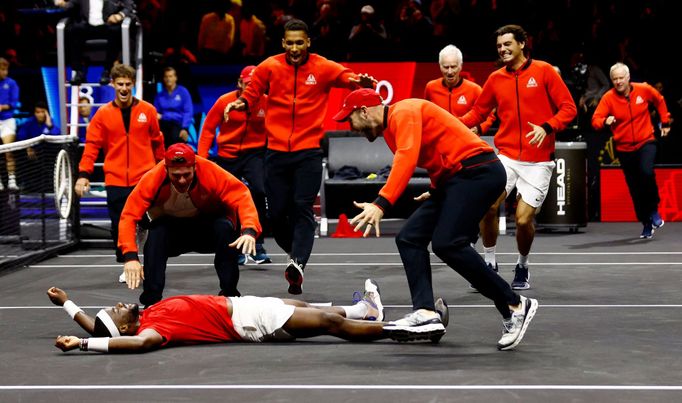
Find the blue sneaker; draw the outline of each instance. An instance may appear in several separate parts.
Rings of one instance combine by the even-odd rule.
[[[245,264],[247,260],[247,256],[244,254],[239,254],[238,259],[238,265],[243,265]]]
[[[665,222],[664,221],[657,210],[653,213],[652,213],[650,218],[652,223],[652,228],[657,229],[663,226]]]
[[[642,232],[640,235],[640,239],[650,239],[652,238],[654,233],[654,229],[653,224],[650,222],[646,224],[644,224]]]
[[[257,244],[256,247],[256,254],[249,257],[250,260],[257,264],[267,264],[272,262],[265,249],[262,244]]]

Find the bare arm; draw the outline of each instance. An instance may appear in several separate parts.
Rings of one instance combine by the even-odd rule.
[[[79,326],[87,332],[92,335],[94,332],[94,319],[81,310],[81,311],[77,313],[73,319]],[[63,307],[65,302],[68,301],[68,295],[62,290],[56,287],[51,287],[47,292],[47,294],[53,304]]]
[[[147,329],[135,336],[125,336],[109,338],[108,343],[108,353],[144,353],[159,348],[163,342],[163,337],[153,329]],[[83,339],[73,336],[58,336],[55,342],[55,346],[65,352],[80,348]]]

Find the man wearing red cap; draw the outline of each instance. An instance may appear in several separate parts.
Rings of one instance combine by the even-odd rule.
[[[127,65],[120,64],[111,69],[111,78],[115,91],[115,100],[99,108],[87,128],[85,148],[79,166],[79,178],[75,185],[75,193],[81,197],[88,191],[90,183],[89,177],[93,172],[95,162],[101,149],[104,153],[104,164],[105,184],[107,195],[107,206],[111,222],[111,233],[115,245],[118,238],[118,224],[122,209],[129,195],[142,176],[164,157],[164,139],[160,131],[156,108],[148,102],[133,97],[135,70]],[[121,252],[117,247],[116,252],[117,262],[124,262]]]
[[[267,218],[264,178],[264,159],[266,140],[264,121],[267,109],[267,95],[263,95],[247,112],[231,111],[229,120],[225,121],[223,117],[223,113],[227,105],[238,98],[251,80],[251,76],[256,66],[250,65],[243,68],[237,83],[238,89],[223,95],[218,99],[208,113],[204,121],[199,141],[197,154],[202,157],[207,158],[216,136],[216,130],[220,131],[217,137],[218,155],[215,162],[224,169],[236,177],[244,180],[250,191],[258,211],[260,223],[264,226]],[[257,239],[255,255],[240,255],[239,262],[243,264],[248,260],[252,260],[258,264],[271,262],[263,245],[263,233]]]
[[[385,331],[399,335],[406,332],[433,331],[444,327],[434,305],[428,245],[432,244],[433,251],[442,261],[455,270],[494,303],[503,318],[503,335],[497,345],[500,350],[512,349],[520,342],[539,305],[536,300],[517,295],[501,277],[487,268],[483,260],[469,243],[477,237],[479,221],[504,188],[505,182],[505,171],[492,148],[445,110],[428,101],[419,99],[405,99],[391,106],[383,106],[381,97],[369,88],[351,92],[346,98],[342,108],[333,118],[338,121],[349,120],[353,131],[361,132],[371,142],[382,134],[388,146],[395,154],[390,175],[373,203],[354,203],[363,211],[351,220],[358,230],[364,229],[364,236],[368,236],[373,227],[380,236],[380,222],[386,209],[391,208],[406,187],[416,167],[427,169],[431,182],[431,190],[417,198],[424,202],[409,218],[395,240],[407,275],[414,312],[384,327]]]
[[[323,124],[329,93],[332,87],[352,88],[372,87],[376,80],[365,74],[356,75],[350,69],[316,54],[307,52],[311,43],[307,26],[303,21],[292,19],[286,23],[282,46],[286,52],[268,58],[259,65],[253,73],[251,82],[238,99],[228,104],[224,114],[225,121],[229,120],[231,110],[252,110],[253,106],[267,91],[269,98],[265,124],[267,136],[267,149],[265,157],[266,187],[270,221],[276,242],[290,257],[284,276],[289,283],[289,294],[302,294],[303,271],[312,251],[316,226],[313,210],[313,204],[320,188],[322,169],[322,153],[320,142],[324,135]]]
[[[220,295],[239,296],[237,286],[239,275],[237,260],[238,253],[251,254],[255,252],[255,241],[261,230],[256,209],[248,189],[242,182],[212,162],[197,156],[187,144],[179,143],[169,146],[164,159],[144,175],[129,197],[121,215],[119,240],[118,244],[125,260],[124,270],[128,287],[135,290],[143,279],[143,290],[139,301],[148,306],[162,300],[167,259],[191,251],[206,253],[215,253],[214,265],[220,281]],[[148,236],[144,246],[144,269],[139,262],[136,240],[136,226],[146,217],[150,221]]]

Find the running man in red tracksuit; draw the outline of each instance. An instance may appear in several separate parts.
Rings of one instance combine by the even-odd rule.
[[[313,210],[313,204],[320,188],[322,169],[322,153],[320,142],[324,134],[323,123],[330,90],[334,87],[351,88],[372,87],[376,81],[371,76],[354,74],[350,69],[316,54],[308,52],[310,41],[307,25],[302,21],[293,19],[286,23],[282,45],[285,52],[268,58],[256,67],[253,73],[251,82],[238,99],[228,104],[225,110],[225,121],[229,120],[229,112],[233,110],[251,110],[264,93],[268,93],[268,112],[266,116],[267,149],[265,159],[266,191],[271,225],[276,242],[290,257],[285,272],[290,294],[301,294],[304,269],[312,250],[316,225]]]
[[[390,335],[417,334],[440,330],[443,326],[434,303],[429,252],[429,242],[435,254],[479,290],[481,294],[492,300],[503,318],[503,334],[497,345],[500,350],[511,350],[520,342],[538,307],[538,301],[517,295],[502,278],[487,268],[484,261],[469,242],[477,236],[480,221],[490,205],[497,199],[505,184],[504,168],[491,147],[445,110],[428,101],[417,99],[402,100],[391,106],[383,106],[381,97],[372,89],[362,89],[351,92],[346,98],[342,108],[333,118],[338,121],[350,120],[351,129],[361,133],[371,142],[382,134],[388,146],[395,155],[389,177],[373,203],[354,203],[363,211],[352,219],[357,231],[364,227],[364,236],[369,235],[373,227],[380,236],[380,222],[384,214],[398,199],[406,187],[416,167],[427,169],[431,182],[431,190],[419,197],[424,202],[409,218],[395,239],[406,273],[414,311],[401,319],[390,323],[384,328]]]
[[[468,127],[474,127],[484,121],[496,107],[500,126],[494,138],[495,145],[499,151],[499,157],[505,168],[507,181],[504,191],[492,205],[481,224],[481,231],[486,263],[493,270],[497,269],[495,250],[498,233],[498,208],[515,187],[519,196],[515,217],[517,246],[519,254],[511,287],[516,290],[530,289],[528,259],[535,233],[534,219],[537,210],[545,200],[554,167],[555,133],[564,129],[576,117],[577,109],[568,89],[552,65],[545,62],[528,58],[524,53],[527,41],[527,34],[519,25],[506,25],[496,31],[498,55],[505,66],[491,74],[484,85],[482,92],[471,111],[459,119]]]
[[[629,69],[626,64],[616,63],[610,68],[610,75],[614,88],[605,93],[592,116],[592,125],[597,131],[607,127],[612,131],[615,146],[625,177],[634,206],[637,219],[644,225],[640,238],[652,238],[655,229],[665,224],[658,211],[658,205],[660,201],[654,169],[657,146],[649,109],[651,105],[656,108],[661,119],[661,137],[667,136],[670,130],[671,119],[663,96],[653,87],[646,83],[631,83]]]
[[[453,45],[448,45],[439,52],[439,67],[442,74],[442,78],[432,80],[427,83],[424,93],[424,99],[431,101],[449,112],[454,116],[458,117],[462,116],[470,110],[479,96],[482,90],[479,85],[461,76],[463,64],[463,56],[461,51]],[[491,113],[486,121],[477,126],[473,127],[472,131],[477,134],[482,135],[486,133],[494,121],[494,113]]]
[[[85,148],[79,166],[79,178],[75,185],[75,191],[80,198],[88,191],[90,183],[89,178],[94,169],[94,164],[101,149],[104,154],[105,185],[107,194],[107,206],[111,222],[111,234],[116,246],[118,238],[118,226],[121,213],[128,197],[142,176],[164,158],[164,138],[160,131],[156,108],[148,102],[133,97],[133,89],[135,77],[135,70],[127,65],[120,64],[111,69],[111,78],[115,91],[115,100],[98,109],[87,128]],[[116,258],[119,263],[124,262],[122,252],[116,247]]]
[[[254,254],[256,239],[261,231],[256,209],[248,189],[241,181],[212,162],[197,156],[187,144],[177,143],[170,146],[166,152],[165,159],[144,175],[129,197],[121,215],[118,245],[122,251],[125,261],[124,270],[128,288],[135,289],[143,279],[143,292],[140,297],[140,302],[148,306],[161,300],[165,284],[165,275],[168,258],[192,251],[204,253],[215,253],[214,264],[220,283],[220,295],[239,296],[237,286],[239,278],[238,251],[245,254]],[[136,226],[146,217],[150,222],[148,236],[144,246],[144,268],[139,261],[135,232]]]
[[[218,151],[218,156],[215,162],[224,169],[239,179],[244,179],[250,191],[258,211],[260,224],[264,227],[267,219],[265,187],[264,182],[264,160],[266,140],[265,127],[265,118],[267,110],[267,95],[263,95],[247,112],[231,111],[229,120],[225,121],[223,115],[226,105],[238,98],[249,83],[255,66],[246,66],[242,71],[237,83],[238,89],[223,95],[217,100],[208,113],[204,121],[199,141],[197,154],[207,159],[218,128],[219,132],[217,137]],[[263,247],[264,233],[257,239],[255,256],[240,255],[240,264],[246,263],[248,258],[259,264],[272,262]]]

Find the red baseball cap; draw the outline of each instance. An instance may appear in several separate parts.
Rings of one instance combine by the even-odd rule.
[[[341,122],[347,120],[352,112],[364,106],[367,107],[382,105],[383,101],[380,95],[370,88],[363,88],[353,91],[347,95],[345,99],[342,107],[333,117],[334,120]]]
[[[172,145],[166,150],[165,157],[165,164],[167,168],[172,167],[189,167],[195,165],[195,153],[191,147],[184,143],[177,143]]]
[[[240,74],[240,78],[244,84],[248,84],[251,80],[251,77],[253,72],[256,67],[255,65],[250,65],[245,67],[244,68]]]

